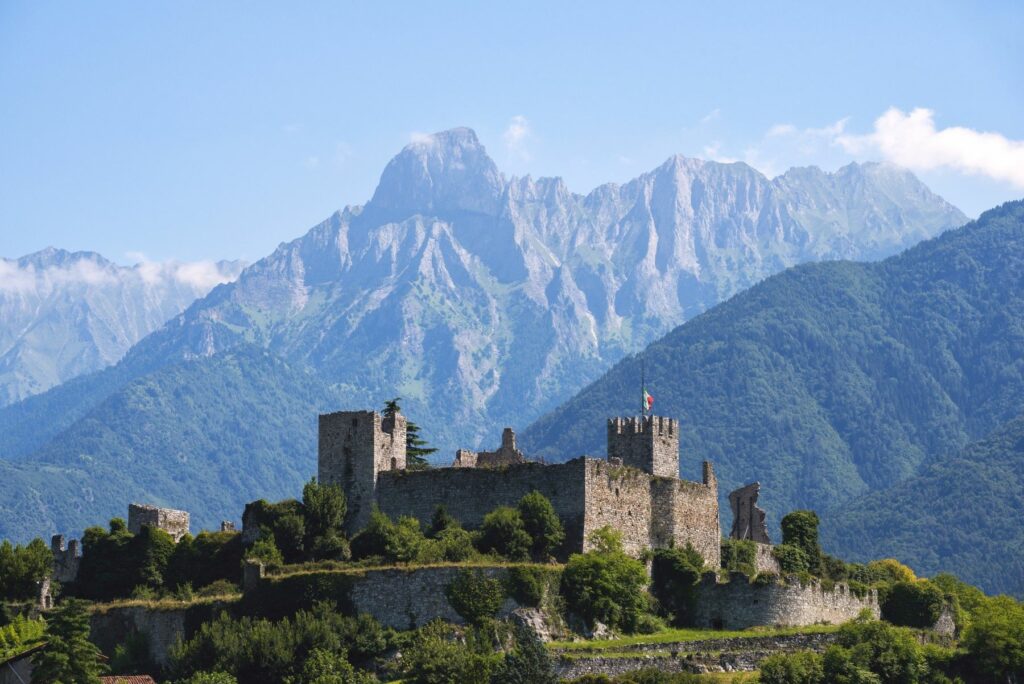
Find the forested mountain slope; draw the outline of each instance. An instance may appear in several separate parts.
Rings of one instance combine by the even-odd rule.
[[[842,262],[802,265],[771,278],[680,327],[648,347],[643,356],[656,413],[681,419],[683,477],[697,478],[699,459],[714,460],[724,498],[730,489],[755,480],[762,482],[762,502],[774,524],[793,507],[814,507],[841,530],[841,521],[827,517],[853,496],[886,489],[916,473],[922,464],[952,453],[1018,415],[1024,403],[1024,202],[1013,202],[985,213],[980,219],[877,264]],[[567,403],[533,424],[520,438],[528,454],[563,459],[585,453],[604,453],[604,417],[638,412],[641,356],[625,359]],[[954,518],[943,521],[951,528],[961,524]],[[872,547],[877,556],[885,543]]]
[[[892,555],[912,565],[920,573],[928,575],[947,570],[991,593],[1009,593],[1024,597],[1024,417],[1011,421],[980,441],[973,442],[957,453],[923,465],[919,473],[889,489],[857,497],[834,510],[825,521],[822,532],[825,545],[859,561]]]
[[[27,459],[18,462],[0,461],[0,537],[22,540],[58,532],[77,536],[86,525],[105,523],[111,516],[126,516],[128,502],[136,501],[186,509],[191,512],[193,529],[216,529],[222,519],[239,521],[245,503],[256,498],[278,499],[298,495],[303,483],[315,474],[317,414],[337,406],[338,398],[313,376],[258,348],[240,347],[216,357],[173,364],[125,384]]]

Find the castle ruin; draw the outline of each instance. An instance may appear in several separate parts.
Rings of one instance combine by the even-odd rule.
[[[148,526],[163,530],[169,534],[176,544],[190,529],[190,518],[188,512],[174,509],[162,508],[145,504],[129,503],[127,529],[133,534],[139,534],[144,526]]]
[[[606,525],[622,532],[625,551],[637,555],[647,549],[692,544],[712,567],[719,566],[721,537],[716,480],[711,463],[704,461],[701,482],[679,479],[679,423],[664,417],[615,418],[607,421],[608,457],[603,459],[582,456],[564,463],[550,465],[528,461],[516,447],[512,429],[504,431],[501,447],[493,452],[458,451],[453,467],[414,471],[405,470],[405,418],[398,413],[387,417],[371,411],[344,411],[320,416],[318,476],[321,483],[341,485],[348,502],[347,532],[351,534],[365,527],[374,505],[392,518],[406,514],[428,524],[439,505],[470,529],[480,526],[485,515],[499,505],[514,505],[526,494],[536,490],[548,498],[566,527],[566,552],[589,551],[589,533]]]

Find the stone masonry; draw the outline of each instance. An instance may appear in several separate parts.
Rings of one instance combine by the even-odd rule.
[[[862,596],[855,595],[846,584],[838,583],[831,589],[824,588],[816,578],[802,585],[796,576],[764,583],[751,582],[741,573],[732,573],[728,583],[718,583],[715,573],[706,573],[701,582],[691,626],[702,628],[725,629],[744,629],[755,626],[802,626],[820,623],[838,624],[853,619],[866,609],[877,619],[880,615],[877,593],[873,590]]]
[[[751,540],[763,544],[770,544],[765,518],[767,513],[756,505],[758,498],[760,486],[759,482],[754,482],[736,490],[730,493],[729,500],[733,515],[733,525],[729,538],[741,540]]]
[[[548,497],[567,529],[565,553],[587,550],[589,533],[607,524],[623,533],[625,550],[636,555],[649,548],[692,543],[711,568],[719,564],[721,534],[718,515],[717,484],[711,464],[706,462],[701,483],[678,479],[678,427],[675,420],[656,417],[609,420],[609,459],[581,457],[565,463],[548,465],[527,461],[515,446],[514,433],[506,429],[500,450],[472,455],[464,450],[456,460],[456,467],[405,471],[405,418],[399,415],[389,418],[367,411],[331,413],[320,417],[318,476],[321,483],[342,485],[348,501],[347,531],[351,534],[364,527],[374,504],[389,516],[409,515],[427,524],[440,504],[469,529],[478,527],[486,514],[499,505],[515,505],[526,493],[536,490]]]
[[[142,527],[146,525],[160,529],[171,535],[176,543],[185,535],[189,533],[190,525],[189,513],[185,511],[157,507],[143,504],[130,503],[128,513],[128,529],[133,535],[141,532]]]
[[[392,471],[404,471],[406,466],[406,418],[400,414],[386,417],[372,411],[342,411],[319,416],[318,467],[318,481],[325,484],[340,484],[346,495],[349,514],[346,520],[347,531],[351,533],[360,529],[368,522],[376,494],[378,473]]]
[[[657,476],[677,478],[679,474],[679,441],[678,422],[670,418],[650,416],[646,417],[614,418],[608,420],[607,446],[609,459],[620,459],[623,464]]]
[[[70,583],[76,580],[81,560],[81,550],[77,539],[70,540],[65,548],[65,539],[63,535],[54,535],[51,539],[51,551],[53,555],[53,571],[52,578],[61,583]]]
[[[498,450],[490,452],[477,452],[461,449],[457,451],[452,467],[456,468],[467,467],[493,468],[522,463],[527,460],[522,452],[518,450],[514,431],[510,428],[504,428],[501,445]]]

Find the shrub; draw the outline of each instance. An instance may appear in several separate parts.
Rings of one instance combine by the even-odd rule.
[[[872,672],[879,677],[882,682],[888,683],[917,682],[926,672],[924,659],[918,644],[912,632],[904,628],[895,627],[884,622],[874,620],[866,621],[858,619],[841,627],[837,635],[837,646],[848,650],[851,662],[858,668]]]
[[[932,627],[940,616],[945,601],[943,591],[927,580],[896,582],[889,590],[881,607],[882,617],[895,625],[922,628]]]
[[[522,498],[519,502],[517,508],[523,522],[524,528],[532,540],[530,551],[534,559],[545,560],[553,554],[563,544],[565,537],[563,525],[550,501],[541,492],[533,491]]]
[[[446,506],[442,505],[438,505],[435,510],[432,517],[431,524],[427,532],[427,536],[431,538],[436,538],[445,530],[462,528],[460,523],[448,513]]]
[[[240,533],[231,531],[224,532],[202,532],[194,538],[189,535],[182,537],[176,545],[170,557],[165,575],[165,587],[171,588],[188,583],[195,587],[203,587],[220,580],[236,582],[240,579],[243,552]]]
[[[884,559],[868,563],[867,568],[869,574],[873,576],[873,582],[915,582],[917,578],[912,569],[894,559]]]
[[[256,560],[261,562],[268,568],[277,568],[284,564],[283,556],[276,545],[272,534],[265,534],[252,545],[247,554],[247,558]]]
[[[238,680],[233,676],[224,672],[216,671],[218,672],[197,672],[187,679],[179,680],[177,684],[238,684]]]
[[[472,533],[457,527],[450,527],[440,531],[434,541],[437,546],[440,559],[449,562],[461,562],[469,560],[478,555],[473,543],[474,539]]]
[[[781,544],[772,549],[773,556],[778,560],[782,573],[787,574],[799,574],[809,572],[809,562],[806,553],[799,547],[787,544]]]
[[[36,592],[36,582],[51,574],[53,557],[50,549],[42,539],[36,537],[26,546],[12,544],[6,540],[0,543],[0,598],[12,601],[34,599]]]
[[[332,559],[340,560],[347,557],[348,549],[343,532],[343,525],[347,510],[347,504],[342,488],[338,484],[321,485],[313,478],[304,486],[302,508],[303,517],[304,545],[308,558],[313,560]]]
[[[607,527],[594,531],[590,538],[595,550],[582,554],[572,554],[562,574],[561,591],[570,610],[577,614],[590,626],[597,621],[631,632],[635,630],[641,615],[649,608],[649,598],[645,590],[647,583],[647,575],[645,565],[623,553],[620,534]]]
[[[518,625],[515,630],[515,648],[498,664],[491,680],[495,684],[557,684],[558,679],[554,672],[550,656],[547,650],[534,633],[523,625]]]
[[[445,590],[448,600],[457,613],[469,623],[477,626],[494,617],[506,599],[505,587],[501,581],[475,569],[464,569],[459,571],[452,583]]]
[[[466,643],[460,643],[457,634],[451,626],[437,621],[427,625],[416,632],[409,647],[402,652],[403,681],[412,684],[489,684],[491,676],[501,657],[492,653],[489,644],[484,649],[472,634],[467,635]]]
[[[1002,681],[1024,680],[1024,605],[1005,595],[985,599],[972,613],[971,623],[966,630],[962,644],[966,648],[973,665],[979,672]]]
[[[819,684],[824,681],[823,672],[822,657],[812,652],[798,652],[789,654],[778,654],[772,655],[763,660],[760,666],[760,684]]]
[[[721,544],[721,567],[730,572],[740,572],[749,576],[756,574],[756,546],[755,542],[748,540],[724,539]]]
[[[379,557],[387,561],[409,563],[418,560],[421,555],[430,551],[426,544],[426,539],[421,530],[419,521],[415,518],[402,515],[395,523],[378,509],[374,508],[367,527],[352,539],[351,551],[353,559],[361,559]]]
[[[531,566],[516,566],[508,568],[509,593],[520,605],[532,607],[539,607],[553,585],[557,588],[557,582],[560,575],[560,570]]]
[[[782,518],[781,524],[783,539],[782,544],[794,546],[803,551],[807,558],[808,570],[814,574],[821,574],[821,552],[818,529],[820,520],[814,511],[806,510],[798,510],[789,513]]]
[[[652,591],[662,611],[674,625],[682,625],[691,611],[696,597],[704,563],[702,558],[689,543],[685,549],[673,548],[655,550],[652,562]]]
[[[224,579],[219,579],[206,586],[201,588],[194,593],[201,597],[208,597],[228,595],[240,593],[240,589],[239,585]]]
[[[485,553],[496,553],[512,560],[524,560],[528,559],[533,540],[527,532],[520,514],[516,509],[502,506],[495,509],[486,515],[483,521],[479,540],[480,550]]]

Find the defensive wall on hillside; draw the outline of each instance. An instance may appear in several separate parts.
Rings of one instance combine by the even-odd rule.
[[[853,619],[866,609],[877,619],[880,615],[877,592],[872,590],[859,597],[846,584],[838,583],[831,588],[824,587],[818,579],[813,578],[803,583],[794,576],[783,581],[776,577],[766,582],[751,582],[742,573],[732,573],[729,583],[718,583],[714,573],[706,573],[702,579],[691,626],[718,629],[743,629],[761,625],[801,626],[819,623],[837,624]]]

